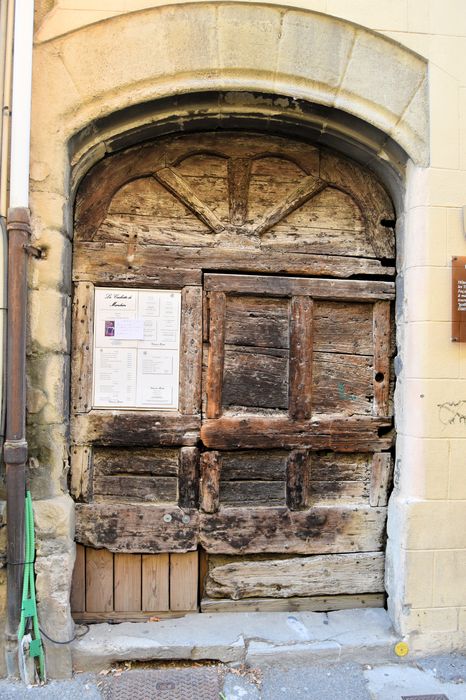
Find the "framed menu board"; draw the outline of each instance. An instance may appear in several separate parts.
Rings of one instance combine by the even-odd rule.
[[[93,390],[92,395],[93,408],[148,409],[177,410],[179,398],[179,375],[181,291],[97,287],[95,291],[94,304]]]

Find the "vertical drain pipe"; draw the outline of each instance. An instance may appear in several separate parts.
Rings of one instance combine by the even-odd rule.
[[[29,162],[34,4],[33,0],[16,0],[14,18],[13,86],[10,159],[10,206],[7,217],[8,247],[8,323],[7,360],[7,396],[6,437],[4,445],[4,459],[6,468],[8,541],[7,546],[8,567],[7,572],[7,591],[8,635],[16,636],[19,625],[24,554],[24,511],[26,464],[28,451],[25,430],[26,396],[26,321],[27,299],[27,263],[30,233],[29,188]]]

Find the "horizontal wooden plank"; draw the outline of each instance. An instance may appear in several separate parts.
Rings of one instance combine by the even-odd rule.
[[[319,300],[314,302],[313,325],[314,352],[336,352],[352,354],[373,355],[373,323],[372,319],[373,313],[373,305],[368,303],[348,302],[340,302]]]
[[[158,503],[176,503],[178,499],[178,477],[158,477],[127,474],[125,475],[119,475],[99,476],[94,478],[93,487],[94,501],[109,500],[121,502],[132,501],[138,501]]]
[[[371,608],[383,608],[385,604],[385,593],[369,593],[362,595],[344,595],[286,598],[279,599],[267,598],[251,598],[235,601],[228,599],[217,599],[203,598],[201,602],[201,612],[205,613],[226,612],[298,612],[302,611],[321,612],[327,612],[346,609]]]
[[[94,476],[125,474],[153,476],[177,476],[179,469],[179,449],[163,449],[151,448],[143,450],[118,448],[117,449],[96,447],[93,451],[93,466]]]
[[[199,416],[185,416],[174,412],[163,414],[147,411],[131,411],[93,410],[89,414],[74,416],[72,423],[72,437],[75,442],[84,444],[89,443],[112,446],[131,447],[155,446],[196,445],[199,436],[200,422]]]
[[[334,554],[282,559],[247,559],[233,560],[216,566],[216,557],[210,557],[208,574],[205,585],[205,595],[214,598],[231,598],[235,600],[254,597],[280,598],[377,592],[384,592],[384,570],[385,556],[383,552],[364,552],[352,554]]]
[[[379,436],[379,430],[390,427],[390,422],[383,418],[368,416],[360,417],[320,416],[307,421],[290,421],[287,417],[256,415],[231,416],[225,415],[220,418],[205,421],[201,430],[201,439],[206,447],[216,449],[254,449],[266,446],[270,448],[307,448],[313,450],[331,450],[343,452],[368,452],[389,449],[394,438],[391,433]]]
[[[196,550],[198,541],[198,514],[196,510],[181,509],[170,505],[162,506],[139,504],[109,504],[105,503],[83,504],[77,503],[76,508],[76,542],[93,547],[103,547],[112,552],[140,553],[183,552]],[[183,519],[189,518],[189,522],[184,522]]]
[[[205,246],[191,246],[155,245],[140,247],[135,250],[130,269],[127,260],[127,243],[89,242],[76,241],[74,247],[74,265],[73,278],[77,281],[91,280],[101,284],[124,281],[135,285],[148,279],[153,285],[174,288],[188,284],[200,283],[201,269],[234,270],[239,272],[274,273],[286,273],[294,275],[310,275],[320,277],[333,276],[339,278],[349,278],[356,275],[377,276],[395,276],[394,266],[386,266],[376,259],[352,256],[323,255],[277,252],[263,243],[260,248],[245,250],[238,247],[222,247],[212,248],[210,238],[206,236]]]
[[[152,611],[130,612],[111,612],[107,613],[85,612],[73,612],[72,616],[75,623],[80,624],[112,622],[113,624],[125,622],[151,622],[151,618],[167,619],[184,617],[188,612],[191,616],[195,611],[189,610],[183,611],[179,610],[175,611],[157,610]],[[154,623],[158,620],[152,620]]]
[[[282,553],[309,554],[363,552],[375,552],[383,549],[386,517],[386,508],[372,508],[368,506],[317,506],[303,511],[290,511],[286,508],[222,508],[216,513],[200,515],[200,544],[210,554],[261,553],[267,552]]]
[[[373,383],[373,374],[372,357],[334,352],[315,352],[313,356],[312,400],[314,413],[342,413],[352,415],[372,415]]]
[[[251,481],[247,480],[227,481],[221,480],[220,485],[220,504],[223,506],[262,506],[285,505],[285,483],[278,481]]]
[[[305,279],[289,277],[251,275],[205,274],[204,279],[205,289],[209,291],[262,294],[274,296],[310,295],[314,298],[333,299],[343,299],[351,301],[360,301],[389,300],[394,298],[395,294],[394,283],[368,280]]]
[[[222,403],[224,407],[229,405],[268,408],[288,408],[288,350],[270,350],[266,348],[239,348],[232,346],[225,346],[223,378]]]
[[[281,298],[263,298],[251,296],[229,296],[227,298],[227,304],[225,318],[225,341],[227,345],[279,348],[289,348],[289,300]]]
[[[283,451],[256,450],[258,451],[222,452],[222,466],[221,477],[223,481],[236,480],[263,480],[267,481],[278,480],[284,480],[286,476],[286,465],[288,453]]]

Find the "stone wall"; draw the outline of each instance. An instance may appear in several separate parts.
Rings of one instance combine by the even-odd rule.
[[[72,623],[66,601],[74,552],[72,502],[67,494],[70,274],[72,201],[69,184],[116,143],[116,136],[160,121],[170,112],[151,111],[152,100],[201,91],[230,93],[233,97],[221,109],[242,114],[247,109],[244,98],[235,101],[235,90],[250,95],[251,111],[258,112],[255,93],[286,96],[287,105],[277,100],[274,106],[276,119],[285,118],[295,97],[358,119],[342,118],[329,131],[379,171],[388,160],[400,197],[405,177],[406,197],[399,219],[399,345],[397,407],[398,444],[395,491],[390,504],[387,586],[391,616],[398,631],[416,651],[459,647],[466,639],[466,531],[466,478],[464,460],[466,413],[466,349],[450,341],[450,256],[466,254],[460,209],[466,197],[466,57],[465,9],[461,0],[434,0],[303,0],[295,10],[272,4],[198,3],[157,7],[149,1],[127,3],[116,0],[59,0],[38,5],[34,74],[31,192],[34,243],[45,251],[43,259],[31,262],[30,289],[28,410],[32,487],[38,521],[38,592],[41,610],[60,638],[68,638]],[[66,651],[60,652],[53,675],[70,671]],[[369,131],[356,125],[365,123],[382,136],[367,145]],[[316,134],[325,132],[325,116],[315,116]],[[138,103],[147,105],[146,110],[133,109]],[[405,173],[403,162],[410,159]]]

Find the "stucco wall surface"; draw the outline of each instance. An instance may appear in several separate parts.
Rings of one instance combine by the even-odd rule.
[[[399,287],[396,487],[390,505],[387,584],[390,611],[400,636],[406,637],[414,651],[462,647],[466,639],[466,347],[450,341],[450,256],[466,254],[461,208],[466,202],[466,8],[462,0],[312,0],[294,3],[296,10],[276,4],[228,3],[164,4],[135,0],[60,0],[38,3],[34,67],[31,199],[35,244],[44,249],[46,257],[32,263],[30,279],[29,390],[28,402],[34,495],[52,523],[55,515],[73,522],[66,495],[67,450],[66,427],[69,360],[70,260],[71,253],[70,158],[77,162],[94,146],[94,158],[105,153],[105,139],[115,135],[120,127],[109,125],[106,134],[96,133],[97,120],[139,102],[197,90],[259,91],[304,99],[355,115],[398,143],[410,158],[405,175],[406,193],[404,208],[399,210]],[[71,524],[59,534],[58,554],[73,550]],[[87,126],[86,139],[80,153],[69,154],[70,138]],[[37,583],[44,611],[54,581],[43,575]],[[57,622],[65,637],[71,623],[68,609]],[[381,161],[387,158],[382,141],[376,154]],[[51,539],[50,531],[39,529],[38,537]],[[126,128],[140,125],[137,116]],[[71,575],[68,561],[64,576]]]

